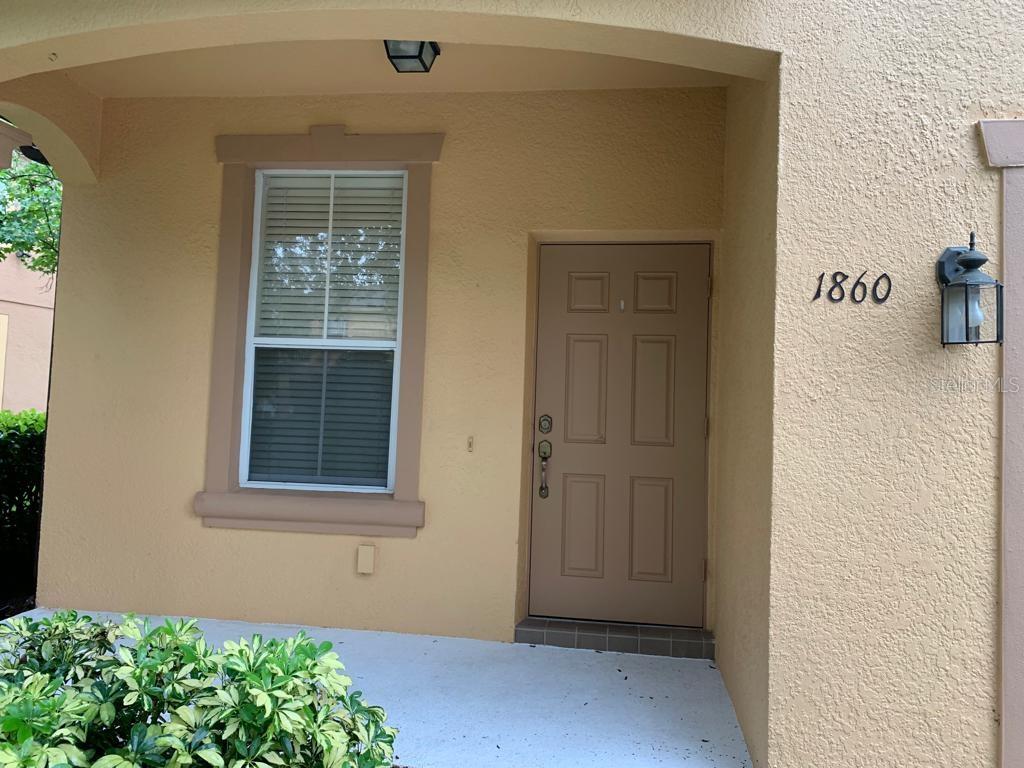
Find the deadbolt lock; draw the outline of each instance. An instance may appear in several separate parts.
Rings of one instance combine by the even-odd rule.
[[[538,428],[541,433],[546,434],[551,432],[553,422],[550,415],[545,414],[540,416],[538,422]]]

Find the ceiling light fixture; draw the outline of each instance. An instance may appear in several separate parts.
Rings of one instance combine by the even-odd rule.
[[[439,44],[433,41],[385,40],[384,44],[388,58],[398,73],[410,73],[414,72],[425,73],[430,71],[436,57],[440,55],[441,50]]]

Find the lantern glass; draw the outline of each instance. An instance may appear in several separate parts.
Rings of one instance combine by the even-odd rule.
[[[424,71],[421,63],[418,57],[413,58],[396,58],[392,60],[392,63],[398,72],[420,72]]]
[[[440,52],[440,48],[436,42],[428,42],[423,44],[423,47],[420,56],[424,64],[424,71],[429,72],[436,58]]]
[[[387,44],[389,52],[392,56],[418,57],[422,45],[422,41],[399,40],[388,40]]]
[[[430,41],[400,40],[385,40],[384,43],[388,58],[398,73],[417,72],[421,73],[429,72],[435,59],[440,53],[440,47],[436,42]]]
[[[966,344],[1001,343],[1002,339],[1001,319],[1002,315],[1002,287],[998,282],[978,284],[954,282],[942,288],[942,344]]]

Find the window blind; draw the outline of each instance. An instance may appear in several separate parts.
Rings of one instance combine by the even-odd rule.
[[[388,476],[394,352],[373,350],[326,350],[259,348],[255,349],[253,406],[250,448],[250,481],[314,483],[373,487],[386,485]]]
[[[403,205],[403,176],[276,176],[265,177],[256,330],[257,337],[307,337],[395,340],[397,333]]]
[[[404,175],[389,173],[333,174],[265,173],[263,179],[257,246],[258,258],[252,297],[254,302],[251,362],[247,481],[260,483],[291,483],[386,488],[389,480],[401,275]]]

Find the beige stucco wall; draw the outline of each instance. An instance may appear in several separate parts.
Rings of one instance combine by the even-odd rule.
[[[6,318],[6,334],[0,337],[0,399],[0,409],[18,411],[28,409],[46,411],[49,379],[49,369],[55,285],[56,279],[27,269],[16,257],[10,256],[0,262],[0,315]]]
[[[941,350],[936,343],[937,296],[931,265],[942,246],[963,241],[970,226],[979,229],[982,246],[998,259],[998,179],[980,161],[973,123],[979,116],[1024,117],[1024,5],[998,0],[956,2],[776,0],[725,4],[704,0],[511,4],[493,0],[297,0],[270,21],[257,15],[286,6],[278,0],[193,0],[140,7],[131,0],[92,0],[76,3],[76,13],[27,0],[7,3],[0,36],[0,78],[63,66],[46,60],[52,37],[65,34],[60,51],[77,63],[133,52],[273,36],[370,34],[333,13],[381,20],[388,9],[443,10],[449,14],[391,13],[396,28],[454,39],[595,49],[748,72],[760,61],[693,41],[695,37],[782,52],[777,262],[763,280],[776,283],[769,609],[768,620],[768,686],[730,687],[740,713],[767,710],[767,726],[744,723],[754,754],[774,768],[814,765],[991,766],[996,764],[997,610],[997,350]],[[131,565],[108,563],[121,579],[178,566],[165,538],[187,485],[198,483],[199,438],[182,438],[180,415],[153,407],[153,393],[115,386],[104,404],[116,442],[103,458],[135,468],[152,432],[167,431],[186,449],[154,456],[193,469],[189,483],[162,473],[120,474],[114,489],[153,500],[134,508],[153,529],[143,553],[129,554]],[[160,383],[203,342],[202,313],[211,272],[195,255],[212,235],[203,224],[187,232],[180,250],[196,268],[155,305],[159,322],[142,325],[139,335],[180,325],[183,332],[146,338],[171,353],[169,361],[148,362],[158,397],[204,402],[202,381]],[[820,271],[892,274],[894,295],[885,307],[809,302]],[[218,576],[218,593],[227,595],[247,576],[275,600],[285,595],[279,566],[270,561],[266,570],[221,575],[213,562],[197,573],[178,568],[164,590],[177,600]],[[67,487],[89,488],[100,462],[94,449],[82,461],[72,441],[54,448]],[[69,507],[66,516],[51,513],[43,569],[61,572],[60,558],[73,555],[61,529],[78,525]],[[93,308],[92,329],[107,330],[147,308],[142,294]],[[484,316],[469,329],[435,332],[435,348],[450,353],[479,330],[506,330]],[[457,438],[447,423],[457,405],[440,397],[427,452]],[[156,277],[171,276],[170,246],[133,243],[126,247],[151,259]],[[466,458],[453,451],[437,457],[449,477],[465,477]],[[453,586],[465,561],[454,560],[435,575],[438,586]],[[122,347],[99,353],[115,371],[132,371]],[[386,547],[382,565],[414,550],[411,542]],[[153,178],[130,187],[159,197],[166,180]],[[69,435],[86,396],[67,399]],[[68,377],[87,355],[67,342]],[[81,220],[72,226],[87,241],[99,242],[96,227]],[[209,208],[211,180],[186,212]],[[118,278],[124,288],[141,289],[143,275],[127,273]],[[169,212],[149,216],[171,232],[180,225]],[[170,114],[172,127],[187,128],[199,114]],[[145,34],[113,27],[166,21]],[[330,555],[326,542],[303,552],[304,557]],[[490,583],[469,561],[462,576]],[[364,605],[382,617],[404,607]],[[169,169],[169,146],[150,147]],[[94,601],[110,601],[115,592],[93,589]],[[654,31],[650,46],[638,43],[639,29]],[[253,534],[256,551],[268,552],[267,538]],[[588,27],[589,22],[629,28],[614,32]],[[503,395],[521,386],[521,376],[499,388]],[[252,125],[266,126],[269,116],[254,113]],[[728,592],[723,572],[717,605]],[[91,535],[85,543],[109,551]],[[103,297],[113,296],[92,276]]]
[[[974,227],[999,272],[999,183],[982,162],[974,123],[982,114],[1024,115],[1024,5],[977,1],[951,4],[873,3],[844,6],[833,16],[818,16],[804,43],[788,28],[777,31],[789,54],[782,66],[781,125],[775,359],[774,448],[769,649],[769,765],[995,766],[998,758],[998,691],[999,351],[993,347],[943,350],[938,342],[938,297],[933,264],[943,246],[964,243]],[[820,271],[892,275],[893,297],[884,305],[810,302]],[[970,39],[991,47],[980,59],[960,44]]]
[[[108,101],[105,108],[102,175],[97,186],[68,186],[61,280],[64,287],[57,318],[39,596],[40,604],[216,616],[510,639],[514,620],[520,516],[520,480],[526,339],[528,232],[543,229],[715,229],[720,225],[725,93],[720,89],[674,91],[338,97],[332,98]],[[220,169],[213,156],[213,138],[217,133],[304,132],[313,124],[345,123],[352,132],[442,131],[448,137],[433,180],[421,488],[428,521],[415,540],[378,539],[377,572],[370,578],[355,575],[355,537],[207,529],[191,511],[192,496],[202,488],[219,213]]]
[[[744,731],[755,767],[768,765],[769,607],[771,521],[775,286],[770,276],[775,270],[778,84],[745,81],[730,87],[727,104],[725,194],[722,249],[715,265],[712,322],[713,339],[711,460],[711,588],[717,659]]]

